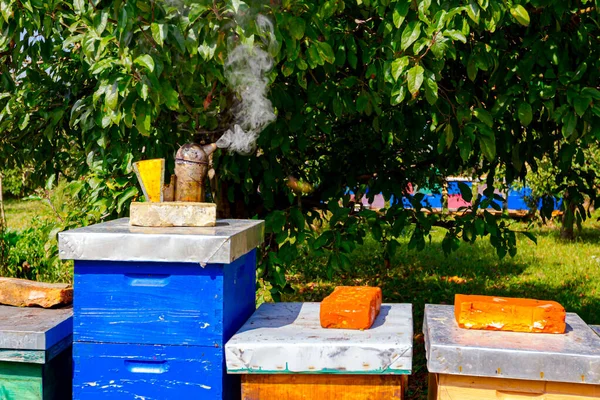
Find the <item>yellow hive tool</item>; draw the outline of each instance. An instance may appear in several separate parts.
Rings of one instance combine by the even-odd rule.
[[[147,202],[163,202],[163,197],[162,190],[164,183],[165,163],[165,159],[153,159],[136,162],[133,165],[134,169]]]

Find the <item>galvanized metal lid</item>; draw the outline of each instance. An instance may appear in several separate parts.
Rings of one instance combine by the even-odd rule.
[[[593,384],[600,384],[600,338],[578,315],[571,313],[566,314],[567,332],[563,334],[520,333],[510,332],[460,329],[455,321],[454,306],[438,305],[425,305],[424,331],[428,370],[432,373],[531,380]]]
[[[371,329],[362,331],[356,330],[325,329],[320,327],[320,303],[266,303],[261,305],[246,323],[226,345],[225,350],[228,373],[239,374],[290,374],[307,373],[330,374],[410,374],[412,367],[412,353],[413,331],[412,304],[383,304],[380,313]]]
[[[0,306],[0,350],[8,349],[23,350],[47,350],[65,338],[72,335],[73,327],[73,323],[72,318],[73,312],[71,307],[59,309],[25,308],[6,306]]]
[[[600,336],[600,325],[591,325],[590,327]]]
[[[218,220],[215,227],[148,228],[130,226],[128,217],[117,220],[59,233],[59,254],[62,259],[106,261],[171,262],[184,262],[206,264],[210,263],[227,264],[232,262],[255,248],[262,243],[264,234],[264,222],[259,220]]]

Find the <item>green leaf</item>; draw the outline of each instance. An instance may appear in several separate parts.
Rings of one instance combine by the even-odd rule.
[[[120,213],[125,202],[131,198],[138,194],[138,189],[135,187],[129,187],[119,198],[119,199],[117,203],[117,212]]]
[[[470,139],[465,135],[462,135],[458,140],[456,144],[460,153],[460,158],[462,158],[463,162],[467,162],[471,156],[471,151],[473,150],[473,146]]]
[[[530,22],[530,18],[528,12],[522,5],[518,4],[513,6],[510,10],[511,15],[522,25],[525,26],[529,26]]]
[[[303,18],[296,17],[292,17],[288,22],[288,28],[292,37],[297,40],[299,40],[303,38],[305,33],[306,23]]]
[[[480,9],[476,2],[473,0],[469,0],[469,2],[467,6],[466,7],[467,14],[471,20],[477,24],[479,24],[480,18]]]
[[[94,21],[94,28],[96,32],[98,35],[102,35],[102,34],[106,28],[108,20],[109,12],[105,9],[99,13],[95,16]]]
[[[469,79],[474,82],[477,76],[478,70],[477,63],[476,65],[475,58],[471,55],[467,64],[467,74]]]
[[[319,49],[318,49],[317,45],[312,45],[308,48],[307,53],[307,60],[311,68],[311,69],[315,69],[316,67],[320,65],[324,65],[324,60],[321,58]]]
[[[573,112],[568,112],[563,118],[562,122],[563,122],[562,134],[567,140],[574,133],[576,128],[577,122],[577,117],[575,113]]]
[[[463,182],[458,182],[458,186],[463,200],[470,203],[472,200],[473,195],[472,188]]]
[[[533,115],[532,108],[530,104],[526,102],[522,102],[519,104],[518,111],[518,116],[520,121],[523,126],[529,126],[533,119]]]
[[[115,110],[117,108],[118,100],[118,92],[117,83],[114,83],[112,86],[107,88],[105,92],[105,104],[107,108],[111,110]]]
[[[425,93],[426,99],[430,105],[434,105],[437,102],[438,98],[438,85],[434,78],[433,74],[430,75],[432,76],[428,76],[425,80],[424,82],[425,84]]]
[[[162,84],[162,90],[161,94],[165,99],[165,103],[169,109],[173,110],[177,110],[179,105],[179,93],[175,90],[174,90],[169,81],[164,81]]]
[[[347,59],[350,66],[354,69],[358,68],[357,67],[358,60],[357,55],[358,49],[357,51],[357,46],[355,40],[353,36],[351,36],[347,39],[346,43],[347,51]]]
[[[523,232],[519,232],[522,234],[537,245],[537,239],[533,233],[524,231]]]
[[[362,94],[358,96],[356,100],[356,111],[361,112],[365,111],[369,103],[369,98],[367,94],[365,93],[360,93]]]
[[[402,74],[406,69],[406,67],[408,67],[410,60],[408,56],[405,56],[400,58],[396,59],[391,63],[391,67],[392,75],[395,81],[397,81]]]
[[[163,47],[165,38],[166,38],[167,32],[167,28],[165,24],[152,23],[151,26],[152,36],[153,38],[159,46]]]
[[[324,60],[330,64],[334,64],[335,62],[335,55],[331,46],[326,42],[317,42],[317,49],[320,57]]]
[[[405,50],[413,44],[419,37],[421,33],[421,29],[422,23],[417,21],[410,21],[403,31],[401,38],[401,50]]]
[[[299,231],[304,229],[305,224],[305,220],[304,216],[301,211],[297,208],[292,208],[290,212],[290,216],[292,221],[294,222],[294,224]]]
[[[586,110],[588,109],[592,102],[592,98],[581,95],[577,97],[576,97],[574,101],[574,107],[577,114],[581,117],[585,114]]]
[[[466,39],[465,35],[461,32],[457,30],[447,30],[445,31],[444,31],[443,35],[457,41],[459,41],[463,43],[466,43]]]
[[[424,79],[424,68],[419,65],[416,65],[408,71],[407,78],[408,89],[415,98],[419,91]]]
[[[496,143],[494,134],[490,128],[486,125],[478,124],[479,137],[479,141],[480,147],[485,157],[491,162],[495,161],[496,153]]]
[[[597,89],[592,87],[587,87],[583,89],[582,88],[581,95],[586,97],[590,97],[595,100],[600,100],[600,90]]]
[[[452,144],[454,139],[454,135],[452,126],[449,122],[444,128],[445,144],[446,148],[448,149],[450,148]]]
[[[393,23],[396,28],[399,29],[405,19],[407,15],[409,10],[410,2],[406,0],[401,0],[396,3],[392,15],[393,19]]]
[[[85,12],[85,0],[74,0],[73,3],[75,13],[79,15]]]
[[[406,87],[403,82],[398,82],[394,87],[391,93],[391,95],[390,104],[393,106],[397,105],[403,102],[406,97],[407,91]]]
[[[151,56],[146,54],[138,57],[134,60],[134,64],[140,65],[147,68],[150,72],[153,72],[155,67],[154,61]]]
[[[480,108],[476,108],[473,112],[474,116],[489,127],[492,128],[493,126],[493,119],[491,115],[487,110]]]

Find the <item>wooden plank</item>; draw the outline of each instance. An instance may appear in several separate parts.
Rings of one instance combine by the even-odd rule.
[[[229,264],[210,264],[203,268],[197,263],[183,263],[75,261],[75,285],[73,337],[75,342],[98,342],[179,345],[224,346],[229,338],[254,310],[255,298],[255,250]],[[247,266],[246,260],[251,260]]]
[[[42,400],[43,392],[42,366],[38,364],[17,363],[5,362],[0,362],[0,399],[5,400]]]
[[[431,373],[429,383],[435,387],[429,390],[435,394],[428,400],[553,400],[577,400],[600,399],[600,385],[592,385],[569,383],[509,379],[476,377],[441,374],[434,378]]]
[[[242,375],[242,400],[305,400],[309,399],[330,400],[377,400],[404,399],[406,377],[397,375],[313,375],[309,374],[303,375],[295,374],[293,375]]]
[[[73,382],[73,398],[78,400],[117,399],[171,399],[175,400],[226,399],[239,398],[239,377],[226,375],[224,369],[223,349],[216,347],[147,345],[129,344],[86,343],[75,342],[73,346],[74,377]],[[230,388],[236,388],[237,381],[237,393],[231,393]]]

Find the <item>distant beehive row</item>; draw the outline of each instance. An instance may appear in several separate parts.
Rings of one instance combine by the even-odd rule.
[[[486,183],[462,178],[448,178],[446,188],[441,187],[432,189],[426,188],[415,188],[410,184],[406,194],[402,199],[403,208],[414,208],[412,198],[418,193],[424,195],[420,202],[422,207],[433,212],[441,212],[445,209],[449,212],[458,212],[472,204],[463,199],[459,186],[460,181],[473,190],[474,185],[478,195],[474,194],[472,202],[480,195],[482,202],[488,198],[483,194],[487,187]],[[500,196],[503,200],[496,199],[492,201],[497,205],[495,209],[491,204],[486,208],[491,212],[501,212],[506,209],[510,215],[524,216],[542,207],[542,200],[538,201],[532,210],[530,197],[532,193],[531,188],[525,187],[519,189],[513,188],[503,191],[496,189],[494,193]],[[363,195],[360,202],[364,207],[372,209],[381,209],[386,207],[386,200],[382,194],[377,194],[371,202],[368,195]],[[554,211],[558,213],[562,205],[562,199],[553,198]],[[393,195],[390,199],[390,205],[396,204],[397,200]],[[353,199],[354,192],[350,192]]]

